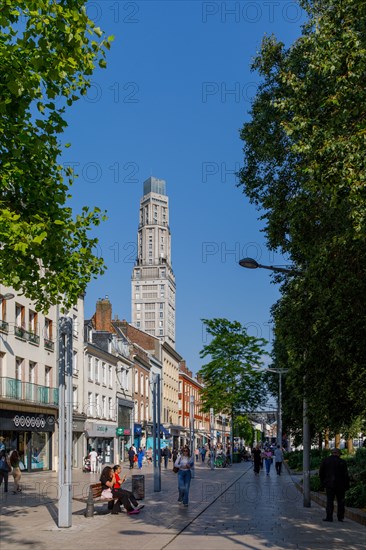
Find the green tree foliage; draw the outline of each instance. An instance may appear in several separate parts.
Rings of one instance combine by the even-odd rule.
[[[0,280],[35,301],[38,309],[47,310],[49,306],[62,300],[69,307],[85,289],[90,279],[103,272],[103,261],[92,253],[97,241],[88,235],[89,230],[100,223],[104,216],[97,207],[93,211],[86,207],[74,218],[68,205],[69,191],[74,175],[69,168],[64,174],[58,159],[63,149],[59,136],[66,127],[65,110],[84,94],[90,85],[90,78],[96,66],[105,67],[105,51],[109,49],[112,38],[104,39],[102,31],[87,17],[84,0],[3,0],[0,12],[0,64],[1,68],[0,91],[0,197],[1,204],[0,223]]]
[[[200,352],[200,358],[210,357],[210,361],[199,370],[198,374],[202,379],[204,386],[202,393],[203,411],[208,412],[211,407],[216,411],[231,415],[241,409],[248,410],[259,405],[263,399],[263,386],[262,375],[258,368],[262,365],[262,359],[265,354],[264,347],[266,343],[265,339],[256,338],[248,335],[244,327],[238,322],[220,318],[210,320],[203,319],[206,331],[213,338]]]
[[[238,415],[235,417],[234,432],[234,436],[244,439],[246,445],[252,447],[254,440],[254,429],[250,421],[246,415]]]
[[[281,367],[290,367],[290,372],[286,379],[298,409],[304,389],[303,379],[305,372],[311,422],[316,429],[327,428],[340,429],[351,425],[355,418],[365,413],[366,345],[364,330],[366,323],[366,158],[365,154],[366,104],[366,88],[364,84],[366,69],[366,3],[355,0],[302,0],[301,4],[309,12],[309,19],[300,38],[288,49],[273,36],[264,38],[261,50],[253,64],[253,69],[259,71],[262,81],[252,107],[250,121],[243,126],[241,137],[244,142],[244,165],[240,175],[243,192],[264,212],[262,216],[269,247],[287,254],[302,274],[289,276],[276,275],[276,281],[283,281],[282,297],[273,310],[276,338],[280,340]]]

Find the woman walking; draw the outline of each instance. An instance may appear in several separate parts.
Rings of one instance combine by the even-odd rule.
[[[187,447],[183,447],[181,455],[176,460],[174,465],[179,468],[178,475],[178,502],[181,502],[186,508],[188,506],[189,496],[190,483],[191,479],[191,469],[194,465],[193,457],[190,456],[190,449]]]
[[[259,444],[257,444],[255,448],[252,451],[254,467],[254,472],[256,476],[259,475],[261,466],[261,450]]]
[[[272,453],[271,449],[267,448],[268,449],[265,449],[263,457],[265,461],[266,475],[269,476],[270,474],[270,470],[273,459],[272,457]]]
[[[12,467],[12,473],[14,480],[14,489],[13,494],[16,494],[17,492],[21,492],[20,483],[21,476],[20,463],[20,458],[18,453],[15,449],[11,451],[9,458],[10,463]]]
[[[132,446],[131,446],[128,452],[128,454],[130,465],[130,469],[132,469],[134,468],[134,464],[135,456],[136,455],[135,451]]]

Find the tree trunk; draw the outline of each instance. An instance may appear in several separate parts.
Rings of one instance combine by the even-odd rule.
[[[352,454],[353,454],[354,450],[353,444],[353,440],[352,438],[348,438],[347,441],[347,448],[349,453]]]
[[[329,429],[326,429],[325,431],[324,438],[325,446],[324,448],[328,450],[329,450]]]
[[[335,447],[339,449],[340,447],[340,441],[341,437],[339,433],[335,434]]]
[[[319,432],[318,437],[318,448],[321,453],[323,440],[322,433],[322,432]]]

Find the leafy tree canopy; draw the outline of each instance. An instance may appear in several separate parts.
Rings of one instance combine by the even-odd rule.
[[[263,389],[262,374],[258,369],[262,364],[262,358],[266,353],[263,349],[266,343],[264,339],[253,337],[248,335],[245,328],[238,322],[220,318],[216,318],[211,320],[203,319],[207,332],[212,338],[211,342],[203,347],[200,353],[201,358],[209,357],[210,361],[199,370],[198,374],[202,379],[204,386],[202,393],[203,408],[207,413],[211,407],[217,412],[232,414],[242,408],[248,410],[259,405],[263,399]]]
[[[262,81],[251,110],[251,120],[242,127],[241,136],[244,142],[244,166],[240,173],[240,185],[245,193],[264,213],[265,231],[270,248],[287,254],[302,274],[276,277],[283,282],[281,299],[275,308],[276,338],[280,339],[282,358],[291,370],[285,381],[300,393],[304,390],[303,377],[306,372],[310,416],[317,428],[348,426],[365,410],[366,342],[363,335],[366,322],[366,165],[365,146],[366,124],[366,3],[355,0],[301,0],[301,4],[309,12],[309,20],[303,29],[302,36],[288,49],[273,36],[264,38],[262,47],[253,64],[253,69],[259,71]]]
[[[73,177],[72,169],[64,172],[57,160],[63,149],[59,137],[66,127],[65,110],[84,94],[90,85],[90,78],[96,66],[106,67],[105,54],[113,37],[104,38],[103,32],[87,17],[84,0],[3,0],[0,12],[0,64],[1,68],[0,91],[0,240],[1,244],[0,263],[0,280],[35,301],[38,309],[47,310],[50,305],[62,301],[68,308],[83,293],[89,280],[103,272],[103,261],[92,253],[97,240],[88,236],[88,231],[105,217],[98,208],[91,210],[86,206],[75,218],[67,204]]]

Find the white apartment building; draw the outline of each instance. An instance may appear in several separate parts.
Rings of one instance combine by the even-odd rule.
[[[0,285],[0,435],[4,437],[4,442],[7,449],[17,448],[21,456],[22,468],[30,472],[34,471],[56,469],[58,465],[58,443],[57,439],[58,397],[57,333],[58,309],[52,306],[47,314],[37,312],[34,304],[23,296],[17,294],[13,289]],[[79,401],[83,382],[83,331],[79,329],[83,324],[84,307],[83,300],[79,299],[78,303],[69,314],[73,319],[73,465],[81,467],[82,453],[82,438],[84,429],[83,412],[83,403]]]
[[[169,205],[165,181],[151,176],[144,183],[143,197],[140,202],[140,210],[138,232],[137,259],[132,275],[132,325],[165,342],[175,348],[175,303],[176,287],[171,258],[171,237],[169,225]]]

